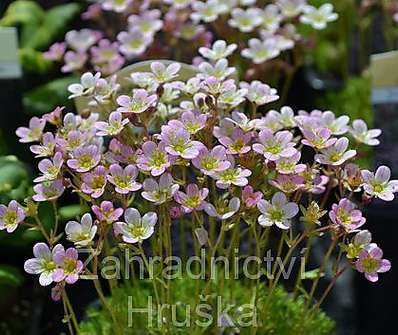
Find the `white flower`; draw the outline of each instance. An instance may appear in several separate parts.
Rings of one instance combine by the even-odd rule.
[[[246,11],[240,8],[236,8],[232,10],[231,16],[232,18],[228,22],[231,27],[234,27],[245,33],[253,31],[257,27],[261,25],[263,21],[262,16],[262,11],[257,8],[248,8]]]
[[[277,90],[259,81],[255,80],[249,84],[245,82],[240,82],[240,87],[247,89],[246,98],[250,101],[254,103],[259,106],[278,100],[279,96],[277,94]]]
[[[95,31],[88,29],[83,29],[79,31],[73,30],[69,31],[65,36],[65,40],[70,47],[74,50],[77,51],[77,55],[83,55],[90,47],[96,43],[100,35]]]
[[[234,214],[238,212],[240,207],[240,202],[239,198],[235,197],[233,197],[229,202],[228,206],[223,208],[216,209],[215,206],[209,203],[206,204],[204,209],[207,214],[212,217],[215,217],[221,220],[225,220],[231,218]]]
[[[250,120],[245,114],[240,112],[234,111],[231,115],[232,118],[225,118],[224,120],[228,121],[232,123],[241,128],[244,132],[248,132],[254,129],[255,125],[255,120]]]
[[[398,180],[390,180],[391,174],[391,170],[386,166],[380,166],[377,170],[375,174],[367,170],[362,170],[362,176],[364,180],[365,184],[363,186],[365,191],[368,195],[377,197],[385,201],[391,201],[394,199],[394,195],[398,190]]]
[[[210,77],[212,76],[218,79],[222,80],[226,78],[235,72],[237,70],[233,67],[228,67],[228,63],[227,59],[223,58],[219,60],[218,60],[214,66],[211,64],[206,62],[202,62],[199,66],[199,71],[200,69],[201,73],[199,76],[202,78],[205,77]]]
[[[39,281],[40,285],[45,286],[50,285],[53,281],[53,276],[57,268],[56,264],[53,259],[54,255],[60,250],[64,249],[61,243],[55,246],[52,251],[49,248],[45,243],[37,243],[33,248],[33,254],[35,258],[29,259],[24,263],[24,269],[27,273],[32,274],[40,274]]]
[[[252,59],[255,64],[259,64],[276,57],[280,54],[280,50],[276,46],[275,41],[271,39],[268,39],[264,41],[254,38],[249,40],[248,45],[249,43],[249,48],[242,50],[242,56],[246,58]]]
[[[157,214],[154,212],[148,212],[142,217],[138,210],[134,208],[128,208],[125,212],[124,217],[126,222],[118,222],[114,224],[114,231],[116,235],[122,235],[122,238],[125,243],[142,243],[142,241],[149,238],[154,232],[154,227],[157,221]]]
[[[330,111],[325,111],[327,112],[322,113],[319,120],[321,124],[327,128],[331,131],[332,135],[341,135],[347,132],[349,128],[348,125],[349,121],[349,117],[345,115],[336,118],[334,113]]]
[[[75,221],[71,221],[66,224],[65,230],[68,240],[72,242],[77,246],[86,246],[91,243],[97,231],[97,226],[93,224],[91,214],[87,213],[82,216],[81,223]]]
[[[68,99],[72,99],[81,96],[85,96],[93,94],[94,91],[99,80],[101,76],[99,72],[94,75],[92,73],[86,72],[81,77],[81,83],[79,84],[72,84],[68,86],[68,91],[73,94],[71,94]]]
[[[218,59],[226,58],[229,56],[236,50],[237,46],[235,43],[228,45],[227,45],[226,41],[222,40],[216,40],[218,41],[214,42],[211,49],[204,47],[200,47],[199,49],[199,53],[204,57],[210,60],[215,61],[220,60]]]
[[[320,154],[316,154],[314,158],[318,163],[325,164],[334,166],[338,166],[342,164],[349,159],[353,158],[357,154],[356,150],[347,150],[349,144],[349,140],[345,137],[341,137],[334,144],[329,147],[322,150]]]
[[[136,26],[144,35],[152,37],[160,30],[162,29],[163,25],[163,21],[158,18],[162,15],[161,14],[160,10],[156,9],[146,11],[142,12],[141,11],[140,15],[130,15],[128,18],[129,29],[134,29]]]
[[[128,32],[123,31],[118,34],[117,38],[120,43],[119,49],[121,53],[127,57],[139,56],[145,52],[148,45],[152,43],[153,39],[152,36],[145,35],[137,26]]]
[[[253,173],[248,169],[244,169],[237,167],[231,167],[226,170],[219,172],[213,176],[217,180],[216,183],[217,187],[221,189],[226,189],[232,185],[238,186],[239,187],[243,187],[247,185],[248,181],[247,177],[248,177]]]
[[[110,11],[114,11],[118,13],[122,13],[123,12],[127,9],[129,5],[133,3],[133,0],[105,0],[102,4],[102,8],[105,10]]]
[[[160,176],[159,183],[154,179],[150,178],[144,180],[143,187],[142,197],[147,200],[156,204],[157,205],[161,204],[171,199],[179,188],[179,185],[175,183],[172,177],[169,173],[167,173]]]
[[[191,15],[191,19],[196,22],[203,21],[208,23],[216,20],[220,14],[226,13],[228,10],[228,6],[217,0],[209,0],[205,2],[195,1],[192,5],[193,11],[194,11]]]
[[[159,83],[164,83],[170,81],[178,76],[178,72],[180,71],[181,67],[182,66],[178,63],[172,63],[167,66],[160,62],[152,62],[150,66],[152,71],[154,80]]]
[[[183,9],[191,5],[192,1],[193,0],[163,0],[163,2],[169,5],[170,5],[176,9]]]
[[[333,4],[327,3],[318,8],[318,9],[312,6],[307,5],[303,9],[304,14],[300,18],[301,23],[310,24],[314,29],[321,30],[326,28],[328,22],[331,22],[337,20],[338,14],[333,12]]]
[[[245,101],[245,96],[247,93],[247,89],[237,89],[239,90],[234,89],[236,90],[231,90],[223,93],[218,97],[218,101],[221,107],[227,106],[228,107],[235,107],[237,106],[244,101]]]
[[[282,21],[283,17],[280,13],[278,6],[274,5],[275,4],[270,4],[265,7],[261,14],[262,22],[262,24],[267,31],[270,32],[274,32],[279,29],[280,23]]]
[[[290,18],[290,17],[294,17],[300,14],[303,10],[306,4],[306,0],[277,0],[277,5],[281,8],[282,12],[283,15]]]
[[[271,202],[266,200],[260,200],[257,205],[258,209],[263,214],[258,217],[258,223],[262,226],[271,226],[275,224],[278,227],[282,229],[289,229],[290,225],[290,221],[293,217],[297,215],[299,208],[297,204],[292,202],[288,202],[285,194],[281,192],[277,192],[272,198]]]
[[[359,120],[354,120],[353,123],[352,127],[350,130],[350,132],[355,139],[359,142],[366,144],[370,146],[375,146],[379,145],[380,141],[375,137],[377,137],[381,134],[381,130],[379,129],[372,129],[368,130],[366,123],[362,120],[358,119]]]

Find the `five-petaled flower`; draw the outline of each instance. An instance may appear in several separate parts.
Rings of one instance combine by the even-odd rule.
[[[18,225],[24,221],[25,217],[25,210],[19,205],[17,201],[11,200],[7,206],[0,204],[0,230],[5,230],[9,233],[13,232],[17,229]]]
[[[93,225],[93,221],[91,215],[87,213],[83,215],[80,223],[75,221],[70,221],[66,224],[65,228],[65,232],[67,236],[67,239],[75,244],[75,246],[83,247],[89,245],[92,241],[97,231],[97,226]]]
[[[126,209],[124,214],[125,222],[116,222],[114,225],[114,231],[115,235],[122,235],[122,240],[126,243],[142,243],[144,240],[149,238],[154,232],[154,228],[156,224],[157,220],[157,214],[154,212],[149,212],[142,216],[137,209],[133,208]]]
[[[374,243],[371,243],[364,248],[359,254],[358,259],[355,264],[356,268],[359,272],[364,273],[365,276],[369,281],[374,282],[378,281],[378,273],[383,273],[389,271],[391,267],[390,261],[382,258],[383,254],[382,250]]]
[[[288,201],[284,193],[278,192],[273,196],[271,201],[261,200],[257,203],[257,207],[262,214],[258,218],[258,223],[262,226],[270,226],[275,225],[280,228],[285,230],[290,228],[290,220],[298,214],[299,208],[297,204],[293,202],[288,202]]]

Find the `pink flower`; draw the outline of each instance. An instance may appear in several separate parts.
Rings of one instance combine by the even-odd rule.
[[[56,144],[55,139],[53,134],[49,132],[48,132],[43,135],[42,140],[42,144],[40,145],[31,145],[30,149],[32,153],[36,154],[36,158],[46,157],[53,156],[56,146]]]
[[[143,185],[143,190],[144,190],[141,194],[143,198],[149,201],[154,203],[155,205],[159,205],[168,201],[172,198],[179,188],[179,184],[175,183],[170,173],[167,173],[162,175],[159,179],[159,184],[155,179],[149,178],[145,179]]]
[[[332,132],[327,128],[320,127],[318,128],[301,128],[301,130],[305,138],[301,141],[305,145],[310,146],[319,150],[327,148],[334,144],[337,140],[336,138],[331,138]]]
[[[190,111],[186,111],[181,115],[180,120],[182,123],[184,127],[191,135],[195,134],[206,126],[206,122],[209,115],[197,113]]]
[[[24,264],[24,269],[26,273],[33,274],[40,274],[39,281],[40,285],[47,286],[51,284],[54,280],[54,275],[57,269],[57,265],[54,259],[56,253],[64,249],[61,244],[57,244],[52,250],[44,243],[36,243],[33,248],[33,254],[35,258],[28,259]]]
[[[78,260],[78,251],[74,248],[69,248],[65,251],[64,247],[60,247],[60,248],[56,250],[53,257],[54,261],[58,267],[55,271],[53,275],[53,281],[58,282],[64,281],[69,284],[74,284],[79,278],[79,276],[83,269],[83,265],[82,261]]]
[[[118,108],[117,111],[123,113],[133,113],[137,114],[145,112],[149,108],[154,105],[157,99],[157,94],[149,95],[147,91],[143,89],[133,89],[133,96],[131,97],[124,95],[122,95],[117,98],[117,102],[121,107]]]
[[[270,184],[275,187],[287,194],[294,192],[300,188],[303,187],[304,183],[304,178],[298,175],[294,174],[279,174],[276,179],[269,181]]]
[[[120,165],[116,164],[110,165],[110,175],[108,175],[108,181],[115,186],[115,191],[121,194],[128,194],[129,192],[133,192],[139,190],[143,186],[139,183],[135,181],[138,174],[137,168],[133,165],[129,165],[123,169]]]
[[[52,181],[47,181],[37,185],[33,187],[33,189],[36,193],[37,194],[33,195],[33,200],[39,202],[54,200],[60,197],[63,193],[65,189],[62,178],[58,180]]]
[[[112,112],[109,117],[109,121],[107,122],[100,121],[96,122],[95,127],[97,128],[98,132],[97,131],[97,136],[115,136],[119,134],[129,122],[128,118],[124,119],[123,120],[122,114],[119,112]]]
[[[259,135],[259,139],[260,143],[253,144],[253,150],[261,154],[263,154],[265,158],[270,160],[275,161],[282,157],[290,157],[294,155],[297,151],[294,147],[295,143],[291,141],[293,137],[292,133],[288,131],[281,131],[274,134],[269,129],[265,129],[260,131]]]
[[[145,35],[137,26],[128,32],[123,31],[118,34],[117,38],[120,43],[119,51],[126,57],[129,58],[142,55],[146,51],[147,47],[151,44],[153,40],[152,36]]]
[[[57,152],[52,159],[53,160],[47,159],[45,159],[39,162],[38,168],[43,175],[39,177],[35,179],[34,178],[34,182],[38,182],[51,181],[58,179],[64,162],[61,152]]]
[[[251,149],[250,145],[248,145],[250,142],[252,138],[252,133],[244,133],[242,129],[238,128],[234,129],[231,136],[230,137],[224,136],[220,138],[219,137],[219,142],[227,148],[227,153],[229,154],[236,155],[248,153]]]
[[[195,141],[191,141],[189,132],[182,128],[176,129],[168,124],[167,126],[162,126],[161,138],[162,142],[165,146],[165,150],[171,155],[175,156],[179,156],[185,159],[193,159],[199,155],[199,151],[203,146],[202,142]]]
[[[19,127],[16,131],[17,136],[20,137],[20,142],[22,143],[39,142],[42,136],[44,127],[45,127],[46,123],[46,121],[37,117],[33,117],[30,121],[29,124],[29,128],[23,127]]]
[[[183,214],[183,213],[180,207],[174,206],[170,208],[169,212],[170,216],[172,219],[176,219],[180,218]]]
[[[333,223],[339,225],[343,228],[348,232],[354,231],[360,227],[366,222],[366,218],[362,217],[362,213],[360,210],[356,209],[357,207],[353,202],[346,198],[340,200],[339,204],[333,204],[332,209],[329,213],[330,218]]]
[[[394,198],[394,193],[398,192],[398,180],[390,180],[391,174],[391,170],[386,166],[380,166],[375,173],[373,173],[367,170],[362,170],[362,175],[364,182],[363,186],[365,191],[368,195],[377,197],[385,201],[392,201]]]
[[[137,158],[137,164],[138,168],[144,171],[150,171],[153,176],[158,176],[164,173],[171,165],[172,161],[170,157],[167,153],[165,149],[165,144],[161,142],[157,146],[156,142],[148,141],[142,145],[143,154]]]
[[[103,201],[100,206],[94,205],[93,204],[92,209],[95,214],[100,222],[105,222],[108,224],[110,224],[116,221],[121,217],[123,213],[123,209],[121,208],[114,208],[114,206],[112,202],[108,201]]]
[[[298,150],[293,156],[289,157],[283,157],[279,158],[276,162],[276,169],[279,173],[284,174],[297,174],[302,172],[306,169],[306,165],[304,164],[297,164],[301,158],[301,154]]]
[[[260,200],[257,205],[257,207],[262,214],[258,218],[258,223],[262,226],[271,226],[275,224],[279,228],[284,230],[289,229],[291,219],[298,214],[299,208],[297,204],[292,202],[288,202],[286,196],[282,192],[278,192],[273,196],[271,201],[264,200]]]
[[[90,50],[92,57],[92,61],[94,65],[95,70],[99,71],[105,75],[109,75],[114,73],[122,67],[125,61],[123,57],[118,53],[119,45],[117,42],[111,43],[108,39],[103,39],[98,42],[98,46],[93,46]]]
[[[249,185],[246,185],[242,191],[242,199],[246,206],[250,208],[253,207],[255,207],[259,201],[263,198],[263,194],[260,192],[255,192],[253,191],[253,187]]]
[[[349,144],[349,140],[345,137],[341,137],[333,145],[325,149],[321,150],[321,154],[316,154],[314,158],[319,163],[328,165],[337,166],[341,165],[348,160],[356,156],[356,150],[347,150]]]
[[[50,46],[49,50],[43,53],[43,57],[48,60],[55,61],[61,61],[63,57],[66,50],[66,43],[64,42],[60,42],[62,43],[54,43],[54,44]]]
[[[207,196],[209,192],[208,188],[199,189],[198,185],[194,184],[189,184],[186,188],[186,193],[181,191],[177,191],[174,196],[175,201],[181,205],[185,213],[190,213],[193,211],[200,211],[204,209],[205,204],[204,200]]]
[[[265,104],[270,103],[279,99],[276,89],[272,88],[268,85],[256,80],[254,80],[249,84],[245,82],[240,82],[240,87],[247,89],[246,98],[250,101],[254,103],[259,106]]]
[[[82,69],[88,58],[87,54],[85,53],[78,53],[71,51],[67,51],[64,57],[64,60],[65,64],[61,69],[62,72],[67,73],[77,71]]]
[[[19,205],[17,201],[13,200],[7,206],[0,204],[0,230],[6,230],[9,234],[15,231],[20,223],[22,223],[25,218],[25,210]]]
[[[212,178],[216,179],[216,186],[221,189],[226,189],[234,185],[239,187],[243,187],[247,185],[248,181],[247,177],[248,177],[253,173],[248,169],[243,169],[239,167],[235,167],[235,160],[230,156],[228,160],[231,164],[230,167],[222,171],[211,174]]]
[[[95,145],[91,145],[84,147],[80,147],[74,150],[72,154],[72,159],[67,160],[67,165],[74,170],[81,173],[87,172],[91,170],[98,165],[101,159],[101,155],[97,146]]]
[[[83,174],[82,179],[83,182],[81,186],[81,190],[85,193],[91,195],[92,198],[96,199],[103,195],[107,182],[107,171],[105,167],[101,166],[98,166],[91,172]]]
[[[226,149],[222,146],[218,145],[220,146],[215,146],[210,152],[204,145],[200,150],[198,156],[192,159],[192,162],[195,167],[199,169],[206,175],[211,175],[225,170],[229,168],[231,164],[227,159],[226,153]]]
[[[89,29],[83,29],[78,31],[74,30],[68,32],[65,36],[65,40],[70,47],[74,50],[79,53],[84,53],[102,37],[102,33]]]
[[[367,279],[372,282],[378,282],[378,273],[383,273],[389,271],[391,267],[391,263],[386,259],[382,259],[383,255],[382,251],[375,243],[371,243],[365,247],[365,249],[360,252],[358,259],[355,264],[356,269],[361,273],[364,273],[366,278]]]

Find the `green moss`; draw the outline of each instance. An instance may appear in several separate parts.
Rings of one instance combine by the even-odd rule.
[[[253,300],[252,290],[239,281],[231,280],[225,283],[222,296],[211,295],[204,299],[198,301],[200,303],[212,305],[214,323],[206,327],[197,328],[193,326],[198,319],[194,306],[197,302],[195,293],[197,281],[186,279],[173,280],[173,295],[172,299],[177,306],[176,313],[178,322],[183,322],[190,319],[191,326],[175,326],[170,330],[170,334],[233,334],[233,328],[226,328],[223,333],[217,326],[217,316],[223,313],[217,313],[217,304],[226,312],[236,325],[240,321],[248,322],[249,318],[242,315],[248,315],[253,310],[247,307]],[[303,297],[294,298],[287,292],[279,286],[274,292],[272,298],[268,300],[267,289],[262,288],[256,306],[258,325],[256,335],[288,335],[295,334],[318,335],[327,335],[332,333],[334,328],[334,322],[319,310],[313,310],[307,307]],[[116,314],[118,324],[122,326],[125,334],[164,334],[165,330],[158,325],[158,318],[156,310],[152,316],[152,325],[148,328],[148,313],[130,313],[132,326],[128,327],[128,302],[131,298],[131,308],[148,308],[148,297],[153,295],[150,283],[141,280],[137,286],[126,287],[115,290],[109,301]],[[81,323],[81,335],[107,335],[113,333],[113,327],[109,315],[101,309],[89,308],[87,312],[87,320]],[[253,327],[239,327],[239,334],[252,334]],[[191,307],[191,317],[187,317],[187,306]],[[214,292],[217,288],[213,286],[210,291]]]

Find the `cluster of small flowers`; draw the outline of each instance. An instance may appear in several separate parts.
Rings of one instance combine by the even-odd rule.
[[[89,64],[89,68],[107,75],[114,73],[128,61],[153,54],[159,56],[165,52],[160,46],[166,41],[172,41],[173,45],[168,45],[168,51],[183,47],[185,43],[178,44],[178,40],[190,41],[190,45],[207,47],[214,38],[212,25],[217,24],[217,37],[226,39],[237,35],[233,30],[247,35],[248,46],[239,45],[242,56],[249,59],[256,65],[279,56],[281,52],[291,49],[301,39],[294,26],[299,22],[310,25],[315,29],[324,29],[328,23],[337,19],[338,15],[334,13],[332,4],[325,4],[318,8],[308,5],[306,0],[277,0],[261,9],[255,0],[231,0],[227,1],[213,0],[204,1],[188,0],[165,0],[152,4],[147,1],[139,2],[128,0],[102,0],[98,3],[90,5],[82,17],[101,23],[110,12],[119,16],[126,26],[125,31],[118,31],[111,34],[117,36],[117,41],[111,41],[111,36],[106,37],[104,33],[90,29],[74,30],[67,33],[64,42],[55,44],[44,54],[47,59],[64,62],[62,72],[83,72]],[[214,60],[222,58],[223,46],[217,43],[211,53],[205,52]],[[230,51],[237,48],[238,44],[234,44]],[[195,58],[194,62],[200,62],[201,58]],[[107,30],[114,28],[110,24]]]
[[[56,281],[56,293],[66,283],[75,283],[84,269],[75,249],[88,246],[100,254],[104,238],[111,229],[118,242],[129,244],[141,243],[153,234],[161,210],[167,210],[173,219],[203,211],[214,220],[225,222],[245,220],[249,225],[256,222],[263,227],[275,226],[283,230],[289,230],[301,204],[302,222],[311,225],[320,224],[326,211],[312,199],[328,198],[334,188],[338,200],[329,211],[328,228],[338,238],[356,233],[351,243],[346,245],[347,255],[354,266],[370,280],[377,281],[377,272],[387,271],[390,266],[377,246],[370,242],[369,233],[357,230],[365,224],[365,219],[352,197],[362,191],[367,200],[374,197],[390,202],[398,190],[398,181],[390,179],[390,168],[380,166],[375,173],[365,170],[350,162],[358,153],[349,147],[350,139],[358,144],[377,145],[380,130],[368,128],[362,120],[354,120],[351,124],[348,116],[337,117],[330,111],[295,112],[286,106],[257,117],[256,108],[278,99],[277,91],[258,81],[238,83],[229,77],[236,69],[228,66],[228,60],[223,58],[215,63],[202,63],[196,76],[184,81],[178,80],[181,64],[175,63],[151,62],[150,72],[132,73],[131,78],[137,85],[129,94],[122,95],[114,77],[106,81],[100,74],[84,73],[80,83],[70,85],[71,98],[83,96],[91,100],[108,112],[101,116],[94,112],[84,116],[68,113],[64,116],[62,107],[40,118],[32,118],[28,128],[21,127],[17,131],[21,143],[32,143],[30,149],[40,160],[38,167],[41,175],[35,179],[33,202],[55,201],[69,189],[91,207],[95,220],[90,212],[83,215],[80,222],[68,222],[65,228],[66,237],[75,247],[67,249],[50,238],[48,244],[38,243],[34,248],[34,258],[25,263],[26,272],[40,274],[40,283],[44,286]],[[0,229],[12,232],[33,213],[12,200],[8,206],[0,205]],[[165,112],[168,120],[158,129],[148,127],[157,117],[164,118]],[[142,217],[137,209],[130,207],[133,203],[148,210]],[[231,47],[224,44],[222,55],[226,56]],[[247,116],[244,109],[252,111],[252,119]],[[202,54],[213,55],[211,50],[202,50]],[[210,193],[208,188],[213,182],[215,187]]]

